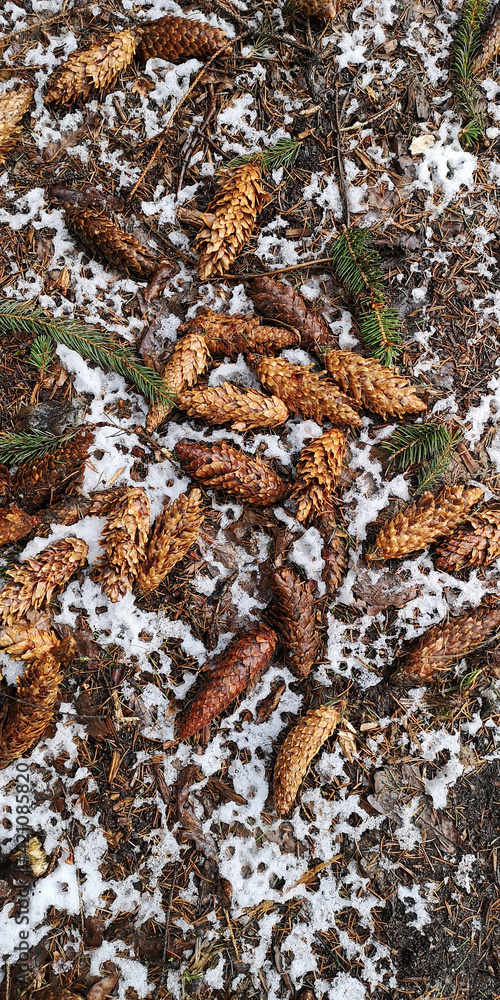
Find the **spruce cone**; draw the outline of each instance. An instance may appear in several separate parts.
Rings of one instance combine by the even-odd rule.
[[[183,470],[205,486],[226,492],[232,498],[244,501],[255,507],[265,507],[281,501],[287,493],[286,483],[275,473],[271,463],[259,457],[249,455],[225,441],[221,441],[211,444],[204,444],[183,439],[175,445],[175,455]]]
[[[23,84],[18,87],[4,93],[0,98],[0,165],[4,162],[5,156],[17,143],[22,131],[19,123],[31,104],[35,90],[30,84]]]
[[[13,542],[21,539],[27,536],[40,523],[40,519],[30,515],[12,503],[9,507],[0,508],[0,545]]]
[[[500,606],[489,606],[484,604],[473,610],[429,628],[422,636],[412,651],[404,656],[400,670],[390,678],[392,683],[424,683],[436,679],[440,671],[462,658],[475,649],[495,630],[500,626]]]
[[[290,412],[297,413],[306,419],[311,419],[320,424],[325,417],[336,425],[361,426],[362,420],[354,408],[356,403],[338,390],[334,384],[321,373],[312,372],[312,365],[295,364],[280,358],[262,357],[256,365],[256,372],[265,388],[283,400]]]
[[[325,366],[335,382],[359,404],[385,418],[389,416],[402,416],[406,413],[416,413],[426,409],[425,403],[419,399],[410,383],[403,377],[396,374],[392,368],[382,365],[374,358],[366,358],[348,351],[335,351],[327,351],[323,356]]]
[[[264,625],[258,625],[251,628],[239,638],[233,641],[214,661],[214,668],[198,693],[185,710],[180,720],[179,739],[184,740],[200,730],[229,706],[248,686],[254,678],[269,666],[277,641],[275,633]]]
[[[213,426],[229,423],[234,430],[246,430],[258,427],[276,427],[285,422],[288,417],[288,411],[284,403],[277,396],[266,396],[261,392],[251,389],[241,390],[227,381],[220,386],[194,390],[182,394],[177,401],[177,406],[189,416],[198,418]]]
[[[181,17],[167,15],[159,19],[141,24],[139,31],[138,55],[144,61],[153,58],[159,58],[172,62],[184,62],[191,58],[206,59],[214,55],[224,44],[228,39],[226,33],[205,23]]]
[[[469,510],[482,498],[484,491],[480,488],[466,489],[462,486],[446,486],[435,496],[430,492],[425,492],[419,500],[398,513],[384,525],[377,536],[374,548],[365,555],[368,561],[399,558],[412,552],[425,548],[434,542],[450,534],[466,517]]]
[[[287,736],[278,753],[273,776],[273,795],[275,807],[279,816],[286,816],[292,808],[301,783],[311,761],[326,740],[330,737],[342,718],[342,711],[338,704],[309,711],[294,727]]]
[[[449,572],[460,570],[465,566],[470,567],[492,564],[500,555],[500,504],[495,503],[476,514],[469,516],[464,526],[458,529],[453,535],[442,542],[436,550],[436,566],[441,570]]]
[[[137,586],[144,594],[154,592],[174,566],[182,559],[196,542],[204,519],[204,514],[201,504],[201,494],[199,490],[194,490],[188,495],[182,495],[178,498],[157,517],[154,524],[144,561],[140,567],[137,578]]]
[[[296,329],[300,335],[302,346],[306,349],[332,343],[333,336],[323,319],[309,307],[303,297],[289,285],[266,276],[262,276],[252,280],[249,284],[249,292],[256,308],[264,317],[282,322]]]
[[[87,543],[76,537],[67,537],[47,547],[36,556],[25,560],[22,564],[10,567],[5,574],[11,578],[0,592],[0,620],[12,625],[32,609],[37,610],[49,603],[54,593],[62,591],[70,579],[85,563],[88,550]]]
[[[235,359],[240,353],[245,354],[254,351],[259,353],[271,350],[280,350],[298,344],[300,338],[296,332],[277,327],[260,326],[258,318],[241,314],[229,316],[215,313],[211,310],[207,309],[199,314],[185,326],[189,329],[193,325],[204,332],[208,351],[213,355],[226,355]]]
[[[292,496],[297,505],[296,518],[303,523],[312,514],[321,514],[332,510],[332,494],[341,470],[347,444],[345,436],[339,429],[333,428],[311,442],[302,449],[297,465],[297,477]]]
[[[57,656],[56,649],[60,642],[53,631],[41,628],[26,619],[22,619],[13,625],[0,627],[0,650],[6,653],[14,659],[29,661],[42,658],[49,653],[53,653]]]
[[[12,761],[22,756],[30,749],[43,733],[51,721],[53,710],[58,694],[62,676],[58,659],[50,653],[28,664],[22,676],[18,679],[16,700],[12,700],[0,731],[0,768],[4,768]]]
[[[132,235],[125,231],[101,211],[91,207],[73,208],[65,205],[64,210],[68,223],[72,230],[90,252],[91,256],[101,257],[119,271],[137,280],[148,280],[163,261],[153,250],[142,244]],[[172,274],[175,270],[175,265],[172,265]]]
[[[325,564],[323,569],[322,578],[325,583],[327,596],[331,597],[335,595],[340,586],[348,568],[348,543],[346,533],[340,525],[334,512],[325,510],[313,518],[312,524],[319,531],[323,538],[324,544],[321,554]]]
[[[133,58],[137,44],[134,35],[127,29],[121,32],[104,35],[101,40],[82,49],[77,49],[49,78],[45,99],[46,103],[69,104],[80,98],[84,101],[95,91],[103,91],[113,86],[122,70],[128,66]]]
[[[5,466],[0,464],[0,502],[3,507],[7,505],[12,498],[12,481],[9,469]]]
[[[202,281],[227,272],[249,238],[254,227],[257,216],[269,199],[261,184],[261,168],[259,163],[251,161],[237,167],[227,169],[222,173],[220,183],[215,196],[207,208],[205,223],[197,237],[197,246],[200,256],[198,274]]]
[[[93,581],[101,583],[102,589],[113,604],[128,591],[132,590],[133,583],[145,558],[150,522],[150,504],[146,494],[141,488],[132,488],[126,492],[114,506],[108,516],[106,524],[101,536],[101,541],[105,549],[105,554],[96,560],[92,576]]]
[[[330,19],[337,16],[342,6],[341,0],[293,0],[294,12],[297,10],[304,15],[310,17],[315,17],[325,19]]]
[[[209,350],[202,332],[194,327],[178,341],[161,373],[172,394],[176,395],[196,384],[199,377],[208,366],[210,358]],[[174,403],[170,406],[160,403],[152,403],[149,408],[146,423],[146,432],[152,434],[173,409]]]
[[[273,570],[272,587],[275,599],[272,606],[273,621],[277,621],[277,632],[286,653],[287,663],[300,680],[308,676],[315,662],[320,644],[316,621],[316,603],[314,595],[316,588],[315,582],[311,580],[303,582],[295,572],[286,567]]]
[[[500,50],[500,7],[498,5],[494,10],[493,15],[489,20],[489,25],[481,40],[481,48],[475,57],[473,63],[472,70],[473,76],[480,76],[488,65]]]
[[[12,480],[14,493],[29,509],[34,510],[51,503],[54,496],[76,485],[80,485],[83,480],[86,462],[93,439],[93,432],[88,428],[83,427],[71,438],[54,452],[45,454],[31,463],[20,466],[14,475]]]

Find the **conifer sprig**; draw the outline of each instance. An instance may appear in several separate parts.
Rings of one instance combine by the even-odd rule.
[[[267,172],[271,172],[282,167],[288,168],[292,166],[299,154],[302,144],[300,141],[289,138],[281,138],[272,146],[268,148],[261,153],[258,152],[240,156],[230,161],[227,166],[231,168],[236,167],[256,159],[260,162],[262,171]]]
[[[455,83],[455,91],[458,102],[468,119],[460,133],[461,142],[466,148],[475,145],[485,131],[486,121],[480,107],[481,93],[475,83],[474,60],[481,47],[481,35],[490,0],[466,0],[457,29],[452,58],[452,73]]]
[[[106,371],[113,371],[133,383],[148,400],[172,404],[173,397],[166,383],[158,373],[141,362],[130,347],[116,343],[95,327],[76,321],[65,321],[52,318],[31,302],[22,302],[3,300],[0,304],[0,331],[14,331],[37,337],[48,335],[57,343],[63,344],[99,366]]]
[[[428,422],[397,428],[380,447],[389,455],[388,469],[392,466],[395,471],[406,472],[413,466],[420,466],[416,495],[432,488],[440,482],[448,469],[453,452],[461,440],[461,434],[450,429],[447,425]]]
[[[31,463],[45,454],[55,451],[78,433],[76,428],[58,435],[36,430],[30,430],[18,432],[0,432],[0,463],[10,466]]]
[[[38,369],[42,377],[52,360],[54,352],[54,343],[52,338],[46,333],[36,337],[32,345],[29,358],[28,363]]]

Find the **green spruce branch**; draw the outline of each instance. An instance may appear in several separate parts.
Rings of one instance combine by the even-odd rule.
[[[105,371],[113,371],[133,383],[149,402],[160,402],[170,406],[173,402],[174,397],[165,381],[154,369],[144,365],[129,346],[118,344],[95,327],[76,321],[65,321],[52,318],[31,302],[20,302],[4,299],[0,304],[0,332],[15,332],[37,337],[48,336],[55,342],[66,346],[97,365]]]
[[[486,117],[481,108],[482,95],[476,84],[474,74],[474,60],[481,47],[481,37],[490,0],[466,0],[457,29],[452,58],[452,74],[457,102],[466,119],[460,134],[461,143],[467,148],[474,146],[485,132],[486,124]]]
[[[295,139],[281,138],[276,142],[274,146],[269,147],[261,153],[258,152],[240,156],[233,159],[227,165],[228,168],[237,167],[249,162],[256,161],[260,162],[261,168],[264,172],[271,172],[282,167],[288,168],[292,166],[298,157],[302,143]]]
[[[36,337],[33,342],[28,360],[28,363],[38,369],[41,376],[45,373],[51,362],[54,354],[54,341],[47,333]]]
[[[455,449],[462,439],[460,433],[453,431],[447,425],[428,422],[398,428],[380,445],[389,458],[387,468],[400,472],[405,472],[416,466],[419,466],[416,495],[433,488],[442,480],[448,469]]]
[[[29,430],[20,432],[0,432],[0,463],[7,465],[19,465],[31,463],[45,454],[55,452],[77,434],[77,430],[67,431],[59,435],[53,434],[36,430]]]

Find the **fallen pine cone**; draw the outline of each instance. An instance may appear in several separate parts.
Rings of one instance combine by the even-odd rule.
[[[315,597],[316,585],[314,581],[302,581],[298,575],[288,567],[282,567],[274,570],[272,577],[272,585],[274,600],[271,610],[273,621],[277,623],[277,632],[286,654],[287,662],[294,673],[301,679],[308,676],[315,662],[320,644],[316,620],[317,603]]]
[[[355,401],[344,394],[322,373],[312,372],[312,365],[304,365],[291,363],[282,358],[261,357],[259,361],[255,358],[250,359],[255,365],[257,375],[265,388],[283,400],[290,412],[299,414],[306,419],[311,419],[320,424],[324,418],[329,419],[335,425],[361,426],[362,421],[355,409],[356,405]]]
[[[275,633],[264,625],[257,625],[235,640],[214,661],[215,667],[201,689],[182,715],[179,728],[179,739],[184,740],[196,733],[227,708],[248,686],[254,678],[269,666],[277,641]]]
[[[142,23],[137,30],[138,36],[138,55],[144,61],[153,58],[160,58],[171,62],[184,61],[193,58],[202,59],[211,58],[228,40],[227,34],[222,30],[200,21],[167,15],[156,20]]]
[[[269,319],[278,320],[297,330],[300,336],[302,346],[307,349],[321,345],[331,344],[333,336],[323,319],[311,309],[301,295],[289,285],[266,276],[261,276],[249,282],[249,292],[256,308],[263,316]]]
[[[480,76],[488,65],[500,50],[500,8],[497,6],[494,10],[491,18],[488,18],[489,24],[481,39],[481,46],[473,61],[472,68],[472,76]]]
[[[69,104],[78,99],[84,101],[95,91],[103,91],[113,86],[122,70],[130,64],[134,56],[137,42],[131,31],[126,28],[123,32],[104,34],[99,41],[72,53],[69,57],[48,79],[45,102],[61,105]]]
[[[0,650],[6,653],[14,659],[27,661],[39,659],[50,653],[54,653],[60,643],[54,631],[41,628],[24,618],[13,624],[0,627]]]
[[[462,486],[446,486],[435,496],[430,492],[425,492],[419,500],[398,513],[384,525],[378,534],[373,548],[365,557],[368,561],[398,558],[426,547],[449,534],[465,519],[469,510],[484,496],[484,490],[480,488],[466,489]]]
[[[207,347],[210,353],[215,356],[224,355],[234,358],[241,353],[245,355],[251,352],[264,352],[270,350],[280,350],[298,344],[299,336],[297,332],[278,327],[260,326],[258,317],[236,314],[231,316],[214,313],[211,309],[205,309],[186,325],[188,328],[194,325],[204,333]]]
[[[296,518],[303,523],[313,514],[321,514],[332,510],[332,495],[341,471],[343,459],[346,451],[347,441],[342,431],[336,428],[332,428],[320,437],[314,439],[302,449],[297,464],[297,477],[292,496],[297,505]]]
[[[282,400],[275,396],[266,396],[261,392],[251,389],[241,390],[227,381],[220,386],[203,388],[183,393],[177,400],[177,407],[185,412],[189,416],[198,418],[213,426],[229,423],[234,430],[247,430],[258,427],[276,427],[285,422],[288,417],[288,410]]]
[[[300,785],[311,761],[338,725],[342,717],[342,707],[336,704],[309,711],[294,727],[287,736],[278,753],[274,770],[273,783],[273,795],[276,811],[280,817],[287,815],[293,807]]]
[[[33,99],[34,89],[30,84],[24,83],[14,89],[6,91],[0,98],[0,165],[4,162],[6,154],[17,144],[22,131],[19,123],[28,109]]]
[[[40,523],[40,519],[27,513],[16,505],[13,504],[8,507],[0,508],[0,545],[14,542],[26,537]]]
[[[137,588],[145,594],[150,593],[156,589],[175,565],[184,557],[196,542],[205,517],[201,503],[201,494],[199,490],[194,490],[188,495],[180,495],[170,506],[166,506],[154,523],[144,561],[141,565],[137,577]]]
[[[347,534],[338,521],[338,518],[334,511],[323,510],[322,512],[315,515],[311,524],[317,529],[323,538],[324,544],[321,554],[324,561],[324,566],[322,577],[326,587],[326,593],[330,597],[335,595],[340,586],[348,568],[348,543]]]
[[[335,382],[359,404],[385,418],[389,416],[402,416],[407,413],[416,413],[426,409],[426,405],[415,393],[413,386],[403,377],[395,373],[394,369],[383,365],[373,358],[365,358],[352,352],[332,350],[325,352],[322,356],[323,363]]]
[[[475,609],[431,627],[424,633],[412,651],[404,656],[399,671],[391,676],[391,683],[418,684],[425,683],[436,679],[441,671],[474,650],[494,631],[500,626],[500,606],[481,605]]]
[[[316,17],[326,19],[330,19],[337,16],[342,6],[341,0],[312,0],[293,0],[293,11],[298,11],[309,17]]]
[[[131,590],[145,556],[150,524],[150,504],[146,493],[141,488],[132,488],[125,493],[114,506],[108,516],[106,524],[101,535],[101,541],[105,549],[105,554],[96,560],[92,574],[92,579],[101,584],[102,589],[112,603]]]
[[[249,455],[225,441],[221,441],[210,444],[204,444],[183,439],[175,445],[175,455],[183,470],[205,486],[223,491],[233,498],[244,501],[255,507],[265,507],[281,501],[286,496],[287,486],[274,470],[271,463],[259,457]]]
[[[85,466],[94,436],[90,428],[84,427],[52,453],[47,453],[30,463],[21,465],[12,476],[12,486],[15,497],[31,510],[36,510],[52,501],[55,496],[63,491],[67,492],[76,485],[80,485],[84,478]]]
[[[270,197],[264,191],[261,181],[261,167],[259,162],[251,161],[239,166],[222,171],[218,189],[205,214],[207,218],[197,237],[196,243],[200,258],[198,271],[200,280],[204,281],[227,272],[249,238],[253,230],[257,216]]]
[[[162,369],[161,374],[168,386],[170,391],[174,396],[195,385],[199,377],[207,369],[210,359],[210,353],[203,333],[194,326],[177,342],[166,364]],[[153,403],[149,407],[146,423],[146,430],[150,435],[161,424],[175,406],[173,401],[170,407],[163,403]]]
[[[436,566],[441,570],[449,572],[457,571],[466,566],[470,567],[491,565],[500,555],[500,504],[494,503],[475,514],[468,516],[465,524],[452,535],[440,544],[436,551]]]
[[[103,212],[91,207],[65,207],[64,208],[66,218],[71,229],[90,252],[92,256],[101,257],[119,271],[138,280],[149,280],[161,268],[165,280],[177,270],[177,265],[163,259],[160,255],[138,241],[134,236],[123,229]]]
[[[10,578],[0,592],[0,620],[12,625],[32,609],[37,610],[49,603],[54,593],[62,591],[70,579],[85,563],[89,547],[82,539],[75,537],[67,537],[56,542],[42,550],[37,556],[26,559],[22,564],[8,568],[5,574]]]
[[[16,699],[12,700],[0,730],[0,768],[4,768],[12,761],[26,754],[43,733],[51,721],[54,707],[59,691],[62,676],[58,659],[50,653],[28,664],[22,676],[18,679]]]

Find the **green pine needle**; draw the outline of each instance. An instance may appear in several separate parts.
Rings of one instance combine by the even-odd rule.
[[[346,286],[353,295],[368,293],[383,295],[382,273],[380,257],[375,247],[370,229],[344,228],[342,234],[337,238],[330,251],[334,268],[341,283]]]
[[[73,437],[78,430],[67,431],[60,435],[56,435],[49,432],[43,432],[36,430],[28,430],[16,433],[12,432],[0,432],[0,463],[7,465],[19,465],[33,462],[44,454],[54,452]]]
[[[421,466],[416,491],[417,495],[431,488],[441,481],[449,466],[453,452],[462,439],[460,433],[452,431],[447,425],[427,422],[398,428],[380,445],[389,457],[388,468],[392,467],[395,471],[404,472],[415,466]]]
[[[462,82],[470,80],[473,76],[473,64],[474,58],[481,46],[481,32],[485,19],[485,14],[488,9],[490,0],[466,0],[463,7],[461,17],[457,29],[453,51],[452,64],[452,71],[456,80]]]
[[[450,448],[436,455],[433,459],[422,466],[420,473],[418,477],[415,495],[418,496],[424,492],[432,489],[442,481],[450,465],[452,448]]]
[[[46,371],[52,360],[54,352],[54,343],[52,338],[46,333],[36,337],[32,345],[28,363],[37,368],[41,375]]]
[[[376,303],[370,308],[365,308],[360,314],[358,318],[360,336],[369,353],[382,364],[390,366],[394,363],[402,348],[402,338],[400,321],[397,312],[391,307]]]
[[[461,143],[465,149],[473,148],[479,141],[484,134],[486,125],[484,116],[478,115],[469,120],[463,127],[460,132],[459,136]]]
[[[302,144],[297,140],[285,138],[280,138],[274,146],[268,148],[261,153],[257,152],[244,155],[235,158],[228,163],[225,169],[237,167],[253,161],[259,161],[264,172],[271,172],[282,167],[291,167],[297,158],[299,154]]]
[[[116,343],[95,327],[76,321],[65,321],[52,318],[31,302],[20,302],[4,299],[0,304],[0,332],[12,331],[38,337],[49,336],[57,343],[63,344],[96,364],[105,371],[113,371],[133,383],[149,402],[160,402],[170,406],[174,398],[163,378],[151,368],[143,364],[130,347]]]

